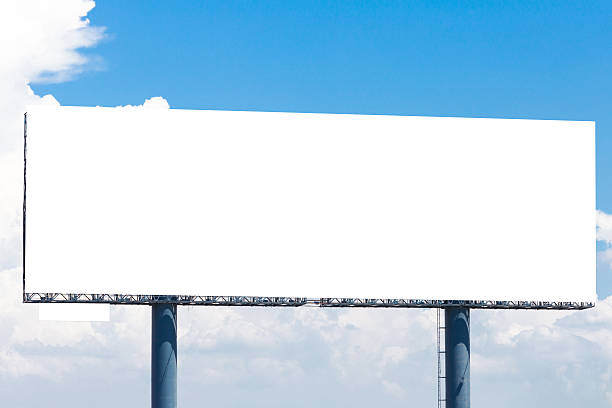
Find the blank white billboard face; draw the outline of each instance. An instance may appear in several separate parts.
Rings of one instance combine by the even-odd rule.
[[[27,115],[27,195],[25,257],[25,292],[363,298],[453,300],[595,301],[595,125],[589,122],[209,111],[60,107],[30,109]]]

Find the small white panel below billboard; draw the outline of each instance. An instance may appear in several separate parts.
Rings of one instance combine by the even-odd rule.
[[[110,321],[110,304],[75,304],[53,303],[41,303],[39,306],[39,320],[64,321]]]
[[[592,122],[209,111],[148,110],[129,108],[39,107],[27,113],[27,194],[25,258],[26,292],[306,297],[459,300],[595,301],[595,128]]]

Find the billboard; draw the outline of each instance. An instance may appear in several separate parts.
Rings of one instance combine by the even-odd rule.
[[[27,111],[27,133],[24,259],[24,293],[249,296],[328,298],[590,302],[595,301],[595,122],[257,112],[169,110],[87,107],[34,107]]]

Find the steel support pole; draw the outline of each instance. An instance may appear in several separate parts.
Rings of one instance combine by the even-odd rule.
[[[446,408],[470,408],[470,312],[469,308],[461,307],[450,307],[445,309],[445,368]]]
[[[177,304],[169,304],[161,303],[152,305],[152,337],[151,360],[151,408],[177,408]]]

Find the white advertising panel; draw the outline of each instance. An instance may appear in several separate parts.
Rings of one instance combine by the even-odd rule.
[[[37,107],[27,112],[27,170],[25,245],[25,291],[53,293],[375,298],[388,299],[478,300],[595,301],[595,124],[591,122],[181,110],[152,110],[131,108]]]

